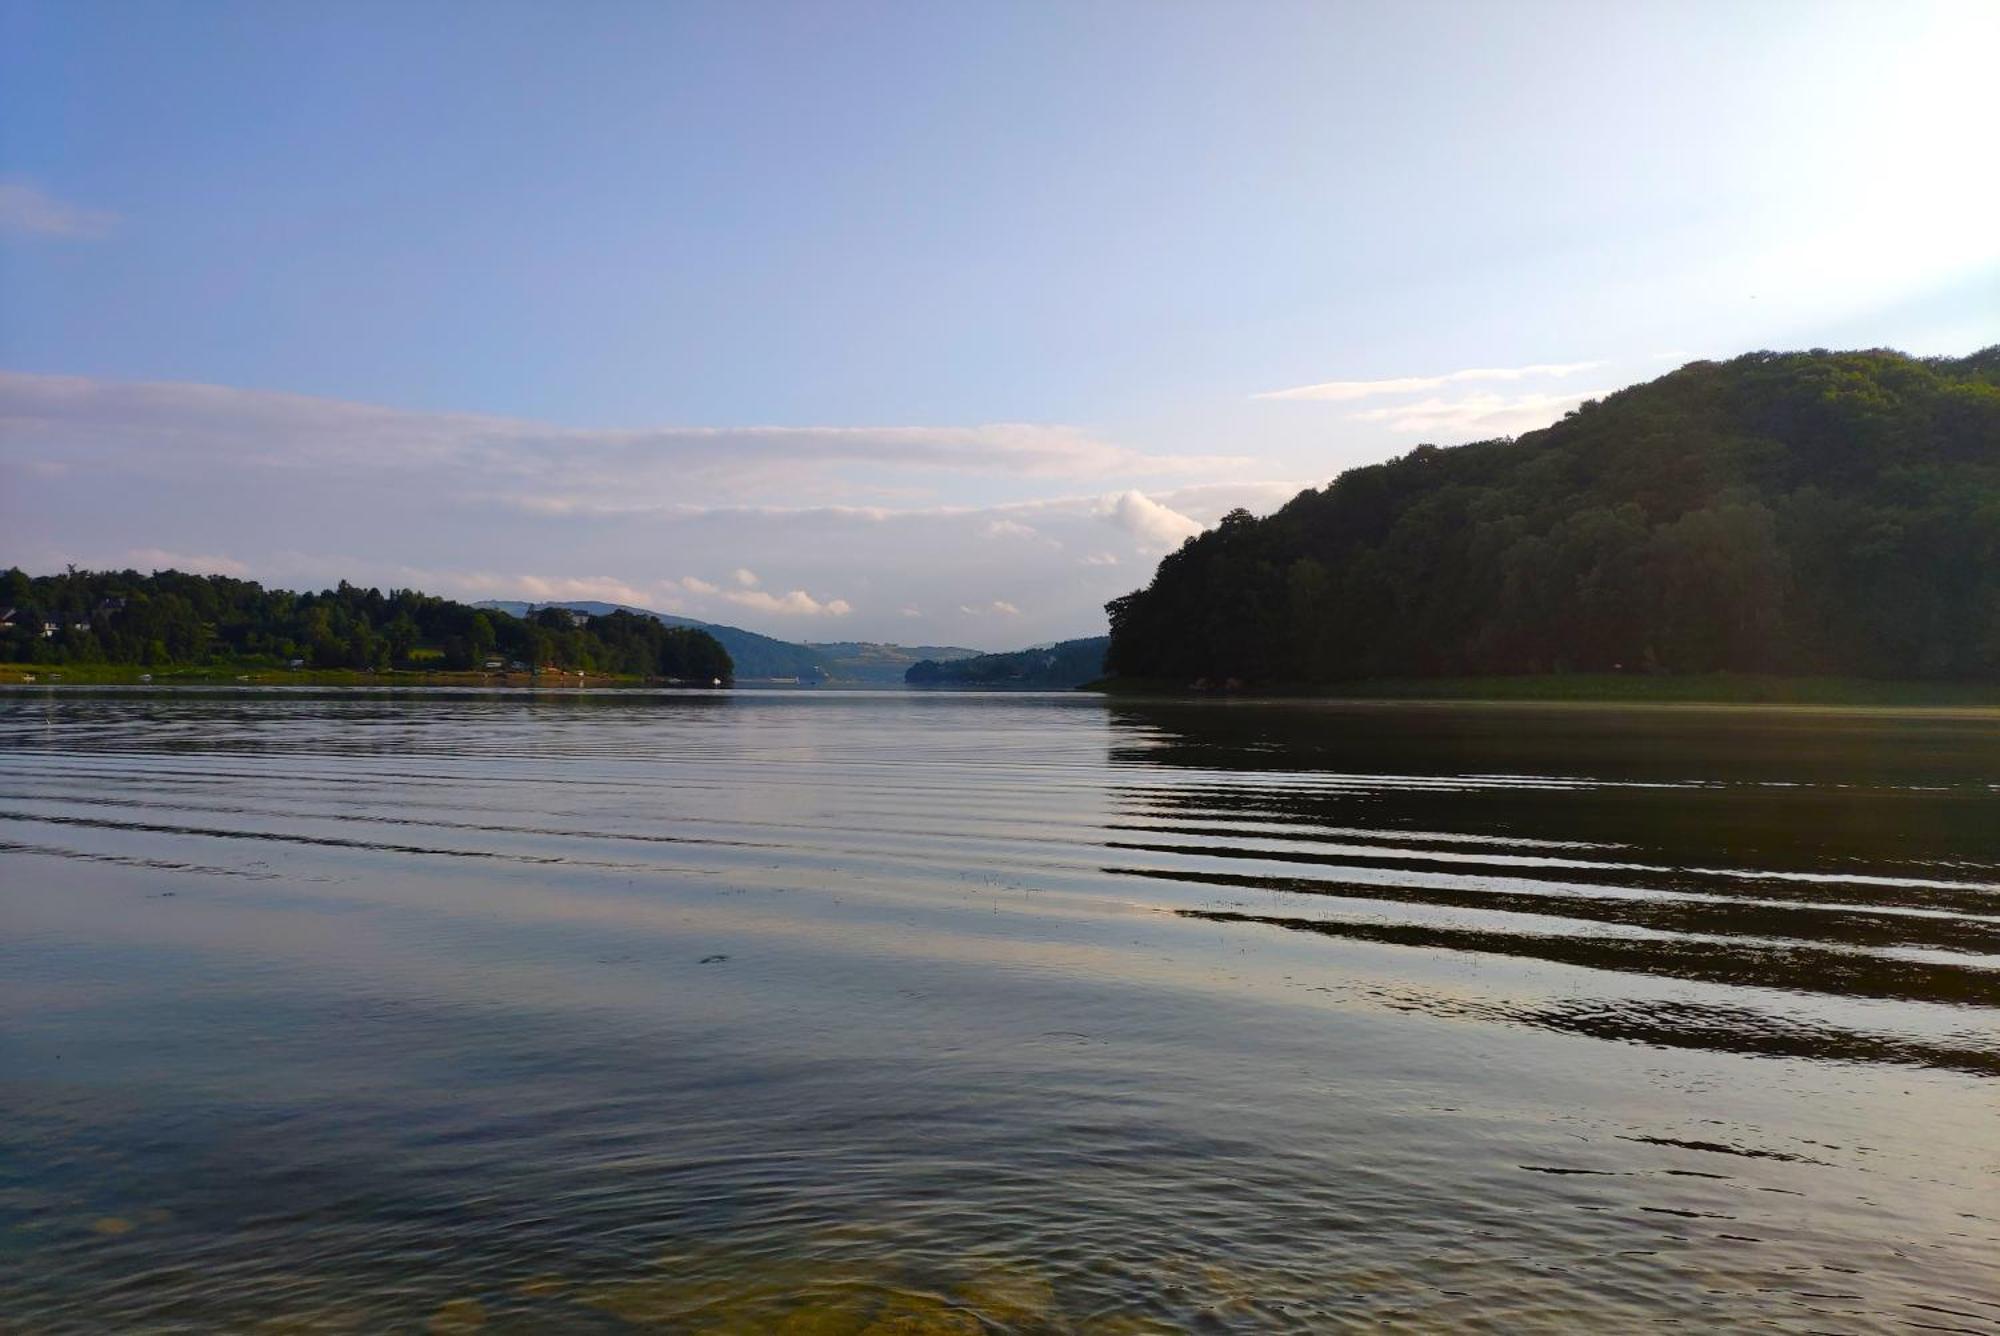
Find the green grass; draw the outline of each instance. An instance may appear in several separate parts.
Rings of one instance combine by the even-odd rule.
[[[2000,708],[2000,683],[1889,681],[1851,678],[1729,674],[1697,675],[1578,674],[1525,676],[1416,679],[1373,679],[1296,685],[1270,684],[1232,694],[1260,697],[1304,697],[1351,700],[1481,701],[1853,706],[1948,708]],[[1190,691],[1184,684],[1145,680],[1101,679],[1082,688],[1117,696],[1191,696],[1211,693]]]

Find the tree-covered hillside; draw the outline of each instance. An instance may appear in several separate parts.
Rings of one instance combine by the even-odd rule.
[[[721,644],[703,630],[664,626],[653,619],[622,612],[586,617],[550,608],[525,619],[407,590],[380,591],[346,584],[315,594],[266,589],[251,581],[173,572],[71,572],[38,578],[12,569],[0,574],[0,659],[19,663],[190,666],[215,664],[367,669],[408,668],[477,669],[488,663],[701,681],[733,678],[733,664]]]
[[[1749,354],[1724,363],[1702,362],[1580,407],[1549,429],[1445,450],[1425,445],[1387,464],[1352,470],[1261,520],[1239,511],[1163,560],[1150,586],[1109,603],[1112,672],[1167,681],[1311,682],[1363,677],[1590,672],[1762,672],[1940,679],[2000,679],[2000,346],[1960,359],[1915,359],[1890,351]]]
[[[949,661],[927,659],[910,666],[904,675],[905,683],[915,686],[1068,688],[1103,676],[1107,637],[1089,637],[1014,652],[976,655]]]

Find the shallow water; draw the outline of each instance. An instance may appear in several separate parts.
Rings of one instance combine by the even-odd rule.
[[[1073,696],[797,692],[698,694],[38,691],[0,695],[0,1329],[617,1330],[876,1332],[1628,1327],[2000,1330],[2000,720],[1840,713],[1207,703],[1126,705]]]

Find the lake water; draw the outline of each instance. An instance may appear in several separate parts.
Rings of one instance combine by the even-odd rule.
[[[1069,696],[734,691],[717,694],[20,691],[0,697],[0,1329],[607,1330],[881,1332],[1632,1328],[2000,1329],[2000,719],[1824,713],[1209,702],[1133,705]]]

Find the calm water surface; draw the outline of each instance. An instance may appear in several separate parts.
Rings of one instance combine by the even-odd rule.
[[[868,1332],[1633,1328],[2000,1331],[2000,720],[1816,713],[1221,703],[1124,705],[1077,697],[733,692],[719,695],[27,691],[0,692],[0,1329],[601,1330]]]

